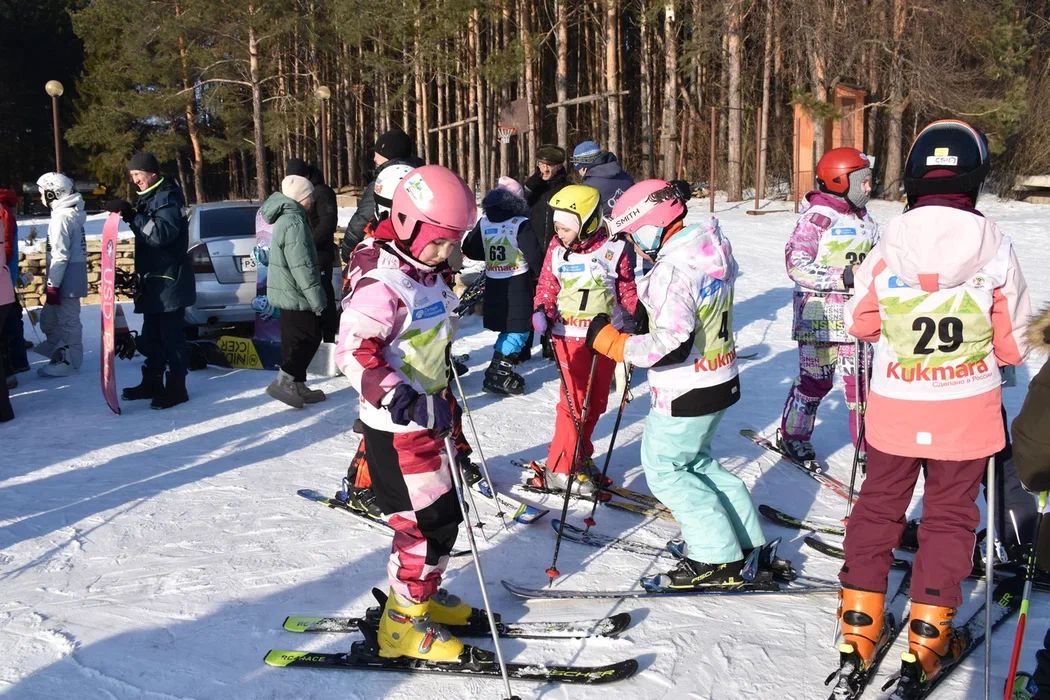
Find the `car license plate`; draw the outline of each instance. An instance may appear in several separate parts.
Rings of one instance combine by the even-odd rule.
[[[258,268],[254,257],[250,256],[237,258],[239,268],[242,273],[255,271]]]

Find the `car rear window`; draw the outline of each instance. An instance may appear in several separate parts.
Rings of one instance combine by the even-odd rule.
[[[256,236],[255,227],[255,219],[258,205],[247,205],[243,207],[227,207],[208,210],[199,210],[195,213],[200,217],[199,231],[201,239],[225,237],[252,237]]]

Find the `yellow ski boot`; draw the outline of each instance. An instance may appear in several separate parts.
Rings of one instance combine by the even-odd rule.
[[[465,645],[441,625],[430,619],[430,600],[417,603],[405,600],[391,590],[381,615],[377,638],[380,656],[386,658],[408,657],[433,662],[458,662]]]

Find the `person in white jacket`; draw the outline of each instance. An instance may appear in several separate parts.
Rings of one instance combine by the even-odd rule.
[[[86,215],[82,196],[75,191],[74,183],[62,173],[50,172],[40,177],[37,182],[41,195],[41,201],[52,211],[48,231],[46,265],[46,301],[39,324],[47,339],[35,347],[35,351],[50,358],[49,364],[37,370],[40,376],[63,377],[80,369],[83,359],[82,326],[80,316],[80,301],[87,293],[86,244],[84,234]]]

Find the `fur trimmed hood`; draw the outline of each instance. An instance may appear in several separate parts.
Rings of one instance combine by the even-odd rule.
[[[1050,352],[1050,304],[1045,306],[1031,318],[1027,332],[1028,340],[1032,348],[1037,348],[1041,349],[1045,352]]]
[[[502,188],[497,187],[489,191],[482,200],[481,204],[487,218],[491,221],[498,223],[517,216],[529,216],[530,210],[525,200]]]

